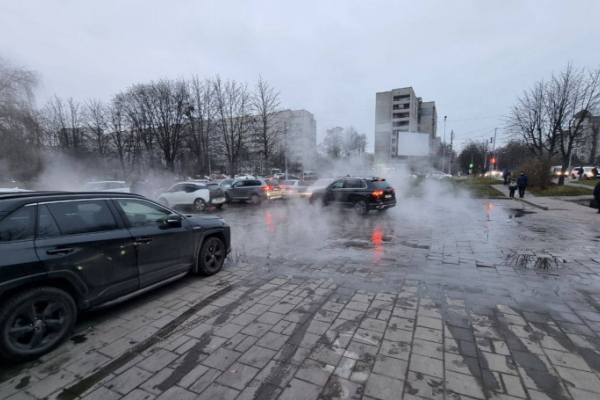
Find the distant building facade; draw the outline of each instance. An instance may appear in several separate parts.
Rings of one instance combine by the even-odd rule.
[[[587,111],[582,124],[583,133],[582,134],[583,139],[576,145],[576,153],[579,159],[585,164],[591,166],[598,166],[600,163],[600,116],[594,116]]]
[[[310,170],[314,168],[317,149],[317,127],[314,115],[306,110],[303,109],[299,110],[285,110],[278,113],[276,118],[283,133],[282,140],[285,147],[288,158],[288,167],[291,172],[292,168],[304,171]]]
[[[419,136],[419,142],[424,143],[428,141],[429,152],[425,157],[430,157],[435,153],[435,149],[439,144],[439,140],[436,141],[437,133],[437,113],[435,101],[424,102],[421,98],[417,97],[412,87],[406,87],[383,92],[376,93],[375,131],[374,161],[376,166],[380,166],[402,162],[414,157],[406,154],[413,154],[406,147],[408,142],[407,138],[414,138],[416,133],[428,134]]]

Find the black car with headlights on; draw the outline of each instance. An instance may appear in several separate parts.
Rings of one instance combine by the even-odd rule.
[[[186,216],[136,194],[103,192],[98,193],[28,192],[0,194],[0,358],[18,361],[36,358],[55,348],[69,335],[79,311],[101,308],[116,304],[180,278],[191,272],[211,276],[220,271],[230,249],[230,227],[221,219],[214,216]]]
[[[312,192],[309,199],[311,204],[319,204],[324,206],[331,205],[338,205],[344,207],[353,208],[358,214],[363,215],[367,214],[371,210],[384,211],[396,205],[396,192],[386,180],[381,178],[370,178],[349,177],[336,180],[324,189],[317,189]]]

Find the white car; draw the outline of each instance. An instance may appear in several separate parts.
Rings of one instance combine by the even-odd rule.
[[[299,180],[286,180],[281,182],[281,186],[283,197],[297,197],[307,189],[308,185],[307,181]]]
[[[195,211],[204,211],[210,205],[214,206],[220,209],[226,201],[223,191],[217,183],[209,186],[202,183],[188,182],[183,182],[174,185],[158,197],[158,202],[166,206],[172,207],[179,206],[192,206]]]
[[[440,180],[444,179],[448,179],[452,178],[452,175],[439,171],[435,171],[427,175],[427,178],[431,178]]]
[[[83,191],[94,192],[115,192],[130,193],[130,189],[124,181],[97,181],[95,182],[87,182],[83,187]]]
[[[314,182],[303,192],[299,193],[299,196],[302,197],[310,198],[311,195],[314,190],[324,188],[328,186],[335,181],[333,180],[335,179],[322,178],[324,179],[319,179]]]
[[[239,174],[234,176],[236,180],[249,179],[258,179],[255,176],[247,174]]]
[[[583,167],[583,179],[592,179],[595,177],[592,171],[595,168],[591,166],[587,166],[589,167]],[[576,167],[572,169],[570,174],[572,179],[577,179],[579,178],[579,174],[578,172],[581,167]]]
[[[277,179],[278,179],[278,180],[283,178],[285,177],[285,173],[276,173],[272,176]]]

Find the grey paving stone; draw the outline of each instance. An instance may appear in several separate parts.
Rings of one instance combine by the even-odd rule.
[[[398,399],[400,394],[403,393],[404,385],[404,381],[373,373],[368,378],[365,389],[365,395],[380,400],[394,400]]]
[[[234,363],[231,367],[217,378],[216,382],[239,390],[243,390],[248,383],[259,373],[260,369],[256,368],[246,365],[238,363]]]
[[[220,376],[222,372],[214,369],[210,369],[204,373],[198,380],[188,387],[188,389],[194,392],[199,393],[203,392],[210,384]]]
[[[234,363],[241,354],[241,353],[221,347],[214,352],[209,357],[202,361],[202,364],[209,367],[223,371],[227,369],[230,365]]]
[[[273,325],[257,322],[255,321],[250,324],[244,328],[241,332],[244,334],[257,337],[258,338],[260,338],[266,334],[273,326]]]
[[[77,379],[75,375],[67,371],[61,371],[50,375],[42,380],[38,381],[27,389],[27,392],[37,398],[42,399],[46,397],[60,389],[65,387]]]
[[[229,323],[224,325],[220,328],[215,331],[213,335],[228,339],[232,338],[241,331],[244,327],[233,323]]]
[[[409,358],[411,350],[411,345],[407,343],[403,342],[395,342],[384,340],[381,345],[379,350],[379,354],[384,355],[390,357],[401,359],[407,361]]]
[[[202,365],[197,365],[190,371],[179,380],[178,385],[184,388],[187,388],[194,383],[203,375],[210,369]]]
[[[334,366],[325,364],[311,359],[307,359],[300,367],[296,373],[295,377],[304,381],[310,382],[316,385],[320,386],[324,386],[330,376],[333,372],[335,368]]]
[[[285,388],[292,379],[298,367],[291,364],[278,361],[270,361],[255,378],[256,380],[282,388]]]
[[[152,400],[156,397],[155,396],[140,389],[135,389],[127,395],[126,396],[121,398],[121,400]]]
[[[337,377],[332,377],[321,392],[320,399],[335,400],[360,400],[364,389],[363,385],[344,379]]]
[[[375,373],[397,379],[404,380],[406,379],[406,372],[408,368],[408,362],[402,360],[381,355],[378,355],[376,358],[375,364],[373,368],[373,373]]]
[[[174,386],[169,389],[156,398],[156,400],[191,400],[196,399],[196,394],[188,391],[178,386]]]
[[[156,372],[160,370],[169,364],[173,361],[178,358],[177,354],[162,349],[155,352],[144,360],[137,364],[138,367],[150,372]]]
[[[413,354],[410,359],[409,369],[415,372],[419,372],[428,375],[434,376],[440,378],[444,378],[444,363],[440,360]]]
[[[430,376],[415,372],[409,371],[405,385],[405,400],[407,394],[418,396],[421,398],[436,400],[442,400],[444,397],[444,383],[443,379]]]
[[[259,346],[265,347],[273,350],[277,351],[291,338],[288,336],[272,332],[268,332],[259,340],[255,343]]]
[[[113,379],[109,381],[105,385],[106,387],[114,391],[124,395],[128,393],[137,387],[151,377],[153,375],[151,373],[141,369],[137,367],[133,367],[128,370],[122,373]]]
[[[298,380],[299,379],[293,379],[290,383],[289,387],[286,388],[281,395],[278,400],[312,400],[317,398],[321,390],[321,388],[312,384]]]
[[[446,389],[455,393],[470,396],[474,398],[480,399],[484,399],[485,397],[478,381],[473,376],[461,374],[451,371],[446,371],[445,381],[446,385]]]
[[[388,327],[384,334],[384,339],[391,341],[400,342],[411,343],[414,332],[405,330]]]
[[[122,397],[121,395],[104,387],[100,387],[89,394],[85,396],[82,400],[116,400]]]

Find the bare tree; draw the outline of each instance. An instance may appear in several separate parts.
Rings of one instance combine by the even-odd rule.
[[[79,158],[83,157],[86,152],[86,135],[84,123],[84,118],[80,104],[70,97],[65,101],[55,95],[45,106],[43,112],[43,117],[44,127],[48,142],[51,148],[61,151],[73,157]]]
[[[188,116],[190,128],[189,133],[186,138],[189,149],[196,158],[196,173],[209,173],[209,166],[210,148],[214,134],[214,117],[215,110],[214,103],[214,91],[213,82],[209,79],[202,81],[196,76],[191,79],[190,86],[190,105],[188,108]]]
[[[561,154],[562,162],[562,173],[558,184],[564,184],[564,173],[568,167],[570,159],[577,145],[585,141],[588,130],[584,129],[584,123],[589,113],[597,109],[600,103],[600,69],[589,71],[574,68],[570,63],[559,75],[553,74],[549,82],[537,82],[532,89],[524,93],[513,108],[508,121],[509,128],[515,136],[523,139],[536,156],[550,158],[557,154]]]
[[[87,132],[87,136],[90,141],[90,147],[94,156],[100,164],[100,167],[103,168],[105,162],[109,155],[111,137],[108,133],[108,111],[106,105],[100,101],[95,99],[90,99],[85,102],[83,112],[85,125]]]
[[[343,147],[343,156],[348,157],[360,154],[365,152],[367,143],[367,139],[365,134],[360,134],[354,127],[350,127],[345,130],[344,134]]]
[[[327,155],[334,159],[338,159],[343,156],[344,142],[344,129],[338,126],[330,129],[326,130],[326,136],[322,143],[321,142],[319,146],[321,151]]]
[[[254,115],[252,120],[253,124],[253,140],[261,155],[264,161],[264,167],[268,170],[270,161],[281,142],[282,126],[282,122],[281,118],[277,118],[277,114],[281,111],[280,108],[279,93],[260,76],[251,97],[251,104]]]
[[[220,136],[220,148],[227,158],[229,165],[229,172],[232,176],[237,172],[238,164],[240,157],[243,153],[243,150],[248,141],[248,137],[251,126],[251,117],[248,113],[250,109],[250,98],[247,86],[232,80],[223,81],[219,76],[213,80],[213,85],[215,100],[215,124]]]
[[[33,104],[34,100],[34,91],[39,83],[38,75],[34,72],[23,68],[19,68],[0,58],[0,161],[3,165],[0,169],[0,175],[13,172],[20,177],[28,178],[41,168],[41,154],[43,143]]]

